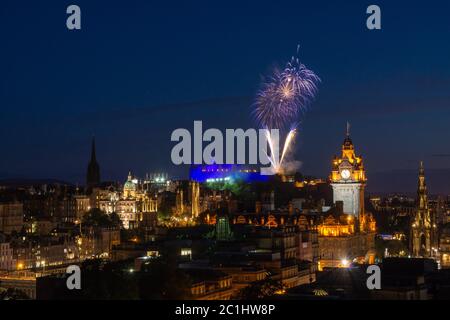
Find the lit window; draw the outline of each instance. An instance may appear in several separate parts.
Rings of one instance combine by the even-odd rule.
[[[181,251],[181,256],[191,256],[192,252],[193,251],[189,248],[182,248]]]

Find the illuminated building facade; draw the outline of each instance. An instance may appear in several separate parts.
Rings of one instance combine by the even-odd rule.
[[[354,219],[352,215],[348,215],[342,214],[337,219],[330,215],[325,219],[324,223],[318,226],[318,231],[321,236],[330,237],[350,236],[355,233],[355,228]]]
[[[229,219],[227,215],[220,215],[220,216],[216,218],[215,235],[217,240],[222,241],[226,241],[231,240],[232,236],[232,233],[230,227]]]
[[[70,263],[77,262],[78,256],[79,258],[78,249],[74,241],[67,241],[61,238],[53,237],[39,243],[34,243],[31,241],[23,241],[14,245],[13,250],[14,257],[16,264],[16,270],[39,268],[46,268],[64,265]]]
[[[74,194],[75,206],[75,213],[76,219],[77,221],[81,221],[82,217],[91,209],[90,201],[90,197],[83,195],[76,194],[75,196]]]
[[[168,174],[166,173],[153,173],[149,174],[147,173],[143,183],[145,188],[150,191],[152,191],[158,193],[166,191],[169,191],[171,188],[172,182],[169,178]]]
[[[6,242],[2,240],[1,235],[0,237],[0,270],[14,270],[16,266],[15,260],[13,257],[13,250],[11,247],[9,242]]]
[[[362,157],[356,155],[353,143],[350,137],[349,130],[348,124],[346,137],[343,143],[341,157],[335,156],[332,162],[332,170],[330,176],[330,180],[333,191],[333,200],[334,206],[328,211],[322,214],[322,220],[318,225],[320,256],[319,269],[326,267],[348,267],[352,261],[374,263],[375,254],[373,249],[376,227],[376,223],[371,214],[365,211],[364,202],[364,190],[367,179],[366,178]]]
[[[200,212],[200,186],[199,182],[193,181],[190,182],[191,197],[191,201],[192,205],[191,208],[191,214],[192,218],[196,218],[199,216]]]
[[[175,215],[180,216],[184,215],[186,218],[193,219],[197,218],[203,210],[201,203],[200,184],[199,182],[193,180],[187,181],[188,180],[178,181],[178,185],[176,189],[176,195],[175,212],[174,210]]]
[[[99,191],[97,195],[98,199],[97,203],[99,209],[109,214],[114,212],[118,214],[123,224],[124,228],[129,229],[136,228],[140,222],[144,220],[144,215],[151,214],[156,214],[157,210],[157,199],[144,188],[143,184],[140,184],[138,179],[135,179],[130,172],[122,190],[116,191],[113,189],[103,190]]]
[[[16,202],[6,202],[4,203],[0,203],[0,232],[7,234],[9,234],[14,231],[20,232],[23,226],[23,204]]]
[[[450,224],[446,223],[440,230],[439,245],[440,264],[441,268],[449,269],[450,267]]]
[[[349,130],[349,126],[347,126],[347,132],[346,137],[342,146],[342,152],[341,157],[334,156],[332,167],[332,171],[330,176],[331,184],[333,191],[333,200],[336,204],[337,201],[342,201],[344,206],[342,211],[346,214],[350,214],[357,218],[364,213],[364,189],[366,180],[364,167],[362,157],[355,154],[354,146],[350,137]]]
[[[436,225],[432,218],[431,212],[428,206],[428,199],[427,188],[425,178],[425,172],[423,162],[420,163],[418,182],[417,201],[417,209],[414,216],[411,228],[411,247],[412,255],[416,257],[437,257],[436,233],[435,235]]]
[[[267,181],[269,176],[260,174],[259,170],[252,168],[248,168],[241,165],[221,164],[211,164],[209,165],[200,165],[192,166],[190,170],[190,179],[194,181],[201,182],[211,183],[220,182],[231,182],[236,179],[249,182],[254,181]]]

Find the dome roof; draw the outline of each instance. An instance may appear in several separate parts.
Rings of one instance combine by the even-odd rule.
[[[124,185],[124,189],[129,190],[134,190],[136,189],[136,185],[132,182],[131,181],[127,181]]]
[[[132,177],[131,172],[129,172],[127,181],[125,182],[124,186],[124,190],[136,190],[136,184],[132,181]]]

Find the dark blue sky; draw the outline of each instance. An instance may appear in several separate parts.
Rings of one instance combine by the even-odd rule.
[[[352,125],[352,137],[358,152],[364,156],[373,191],[391,190],[393,183],[398,190],[414,190],[416,170],[419,160],[423,159],[430,173],[442,177],[450,172],[450,5],[448,1],[208,1],[7,1],[0,4],[0,134],[1,138],[0,177],[58,178],[80,183],[84,182],[91,136],[96,135],[98,157],[104,179],[125,179],[128,169],[141,175],[146,172],[163,171],[179,174],[184,171],[170,166],[170,132],[179,127],[191,128],[194,120],[203,120],[204,126],[223,128],[254,127],[249,109],[262,78],[276,65],[281,65],[295,53],[297,44],[301,44],[300,59],[321,77],[322,81],[317,99],[302,119],[296,158],[302,161],[304,173],[327,176],[331,157],[338,152],[343,139],[347,119]],[[80,6],[82,11],[82,31],[66,30],[66,7],[72,3]],[[370,31],[365,28],[368,4],[378,4],[382,11],[382,31]],[[434,192],[450,192],[450,186],[435,187],[442,182],[436,181]]]

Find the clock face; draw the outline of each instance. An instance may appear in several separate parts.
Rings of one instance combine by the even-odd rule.
[[[344,179],[346,179],[350,178],[351,173],[350,172],[348,169],[343,169],[340,174],[342,175],[340,176]]]

